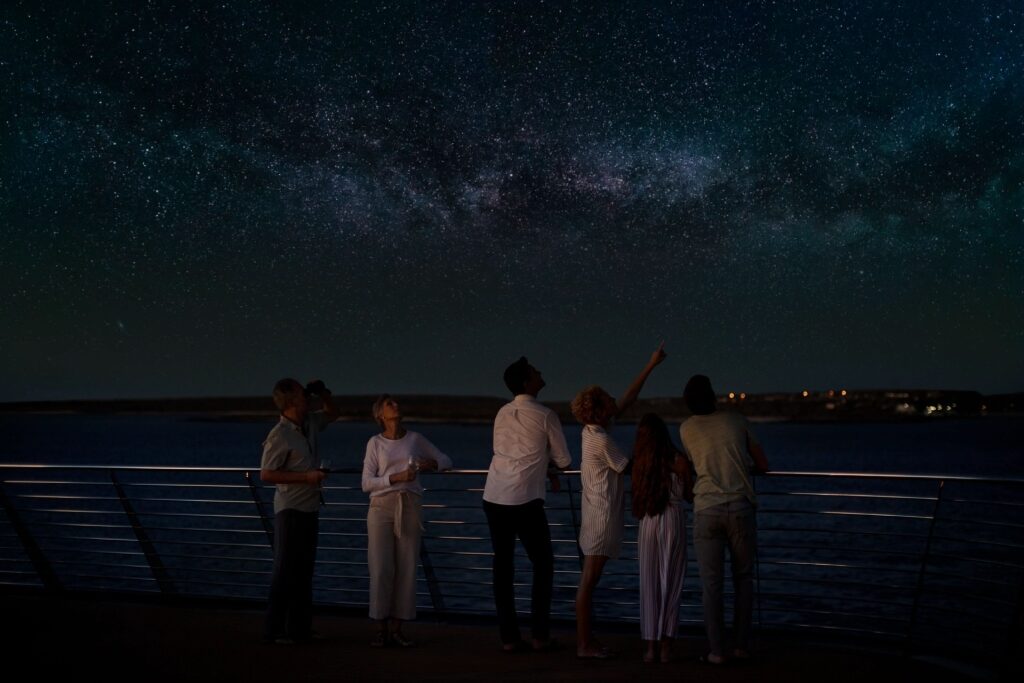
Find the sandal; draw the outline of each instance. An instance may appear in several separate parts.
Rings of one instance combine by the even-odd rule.
[[[383,632],[378,632],[374,639],[370,642],[370,646],[376,648],[380,648],[387,647],[389,643],[389,639],[387,634]]]
[[[415,646],[414,642],[406,637],[400,632],[393,632],[390,636],[391,641],[401,647],[406,648],[411,648]]]
[[[727,660],[722,656],[710,652],[698,657],[698,661],[701,663],[713,666],[721,666],[725,664]]]

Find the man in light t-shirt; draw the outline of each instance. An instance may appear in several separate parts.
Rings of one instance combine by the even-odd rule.
[[[725,548],[729,548],[735,598],[734,621],[734,648],[730,656],[735,659],[749,659],[749,634],[752,614],[754,561],[756,550],[755,496],[751,479],[752,471],[765,472],[768,468],[768,462],[746,419],[737,413],[716,411],[716,398],[708,376],[694,375],[684,388],[684,400],[693,415],[680,426],[682,446],[696,473],[694,488],[694,542],[703,591],[704,620],[710,648],[702,660],[712,664],[723,664],[726,660],[724,646],[723,589]]]
[[[483,506],[488,521],[494,554],[493,565],[493,587],[503,649],[512,652],[524,649],[545,650],[552,647],[549,630],[551,597],[553,584],[553,554],[548,523],[544,507],[546,479],[551,462],[559,469],[567,469],[571,461],[559,418],[553,411],[535,399],[545,383],[540,372],[522,357],[506,369],[503,380],[515,398],[499,410],[494,422],[493,455],[484,489]],[[528,646],[520,637],[514,599],[514,550],[517,535],[534,567],[531,602],[531,627],[532,643]]]
[[[286,378],[276,382],[272,397],[280,413],[280,419],[264,440],[260,475],[262,481],[276,485],[274,500],[274,557],[265,633],[266,641],[283,645],[310,640],[316,634],[311,630],[313,577],[317,547],[319,508],[322,502],[320,487],[327,474],[321,469],[317,445],[318,434],[338,416],[330,392],[319,379],[304,388],[296,379]],[[309,399],[318,396],[324,410],[310,410]]]

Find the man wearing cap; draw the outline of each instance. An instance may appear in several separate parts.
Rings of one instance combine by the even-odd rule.
[[[274,509],[274,557],[265,634],[266,641],[284,645],[307,641],[312,637],[312,587],[318,535],[318,514],[321,503],[321,485],[327,474],[320,467],[317,445],[318,434],[338,416],[330,392],[319,379],[304,388],[296,379],[286,378],[278,381],[273,389],[273,398],[281,417],[264,441],[260,475],[262,481],[275,484]],[[308,408],[311,396],[319,396],[324,409],[313,411]]]
[[[515,398],[500,409],[495,419],[493,434],[493,456],[484,488],[483,505],[489,526],[493,550],[493,587],[503,649],[511,653],[529,647],[520,637],[514,595],[514,553],[516,536],[520,539],[533,567],[531,606],[532,649],[541,651],[552,648],[549,629],[554,563],[549,529],[544,507],[546,478],[551,464],[560,469],[568,468],[571,461],[559,418],[553,411],[535,399],[545,383],[540,372],[522,357],[505,370],[504,382]]]

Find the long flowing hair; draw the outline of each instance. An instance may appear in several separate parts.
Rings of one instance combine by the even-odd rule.
[[[655,516],[662,513],[668,505],[670,497],[672,466],[677,451],[670,439],[666,425],[660,417],[653,413],[648,413],[643,416],[638,426],[633,451],[632,482],[632,513],[638,520],[646,516]]]

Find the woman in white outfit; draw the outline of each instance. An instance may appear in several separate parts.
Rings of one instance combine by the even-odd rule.
[[[594,639],[591,626],[593,593],[608,559],[618,557],[623,534],[624,518],[624,471],[630,461],[610,436],[608,430],[614,418],[620,415],[634,403],[648,376],[666,356],[662,344],[651,356],[648,362],[618,402],[599,386],[590,386],[581,391],[571,403],[572,414],[583,424],[581,472],[582,495],[579,543],[584,561],[576,599],[577,635],[577,657],[604,659],[614,654]]]
[[[654,662],[656,654],[655,647],[660,642],[660,661],[671,661],[671,646],[677,632],[679,603],[686,572],[686,512],[683,506],[683,500],[693,502],[693,477],[687,460],[672,442],[665,424],[657,415],[650,413],[643,416],[637,430],[633,452],[632,485],[632,514],[639,520],[638,551],[640,574],[640,617],[642,638],[645,642],[644,662]]]
[[[416,571],[421,542],[421,498],[423,489],[418,480],[418,472],[451,469],[451,459],[420,434],[405,429],[401,423],[401,413],[397,402],[388,395],[382,395],[373,405],[373,415],[383,431],[368,440],[362,474],[362,489],[371,495],[367,520],[368,542],[367,554],[370,578],[369,617],[379,621],[379,632],[370,645],[378,647],[394,644],[409,648],[414,644],[401,632],[402,621],[414,619],[416,615],[415,595]]]

